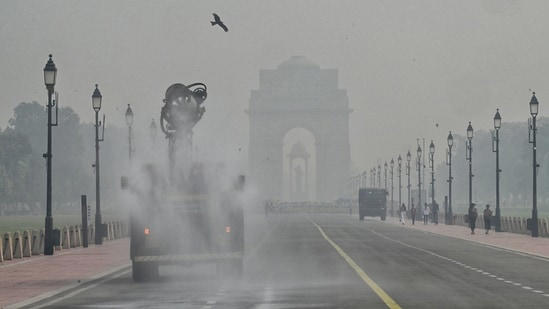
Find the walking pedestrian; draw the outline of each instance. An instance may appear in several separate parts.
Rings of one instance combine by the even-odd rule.
[[[424,220],[424,225],[427,225],[428,223],[429,216],[430,214],[430,210],[429,206],[425,203],[423,212]]]
[[[471,233],[472,235],[475,234],[474,232],[476,225],[476,221],[478,214],[476,207],[475,207],[473,203],[473,207],[471,210],[469,214],[469,224],[471,229]]]
[[[438,225],[438,217],[439,207],[438,202],[437,204],[435,200],[432,205],[432,209],[433,223],[434,221],[435,225]]]
[[[490,206],[491,205],[487,204],[485,209],[483,213],[484,219],[484,223],[486,231],[485,234],[488,234],[491,227],[492,210],[491,212],[490,207]]]
[[[415,225],[416,213],[416,209],[413,202],[412,203],[411,209],[410,211],[411,213],[412,225]]]
[[[404,203],[403,203],[400,208],[400,214],[401,222],[404,226],[405,223],[406,213],[406,207]]]

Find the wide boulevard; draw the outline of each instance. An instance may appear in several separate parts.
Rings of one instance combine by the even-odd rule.
[[[133,283],[130,272],[125,270],[56,299],[55,303],[44,302],[45,307],[54,308],[455,308],[549,308],[549,260],[543,258],[482,245],[472,242],[419,231],[376,220],[359,221],[357,217],[345,215],[290,215],[274,214],[267,217],[260,215],[247,215],[245,274],[241,280],[217,278],[214,265],[201,265],[190,268],[172,266],[161,268],[161,281],[146,283]]]

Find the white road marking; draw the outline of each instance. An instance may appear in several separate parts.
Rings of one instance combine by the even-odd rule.
[[[400,244],[406,247],[408,247],[428,254],[454,263],[465,268],[482,274],[488,277],[495,278],[499,281],[502,281],[506,283],[513,284],[514,286],[521,287],[526,290],[530,290],[535,293],[545,296],[549,297],[549,295],[540,290],[535,290],[531,287],[527,286],[522,286],[522,284],[508,280],[485,271],[481,269],[470,266],[449,258],[438,254],[429,250],[413,246],[398,240],[389,237],[385,235],[379,233],[371,229],[367,229],[371,232],[381,237],[386,239]],[[539,257],[533,256],[526,254],[522,254],[512,251],[514,253],[538,259],[544,259]],[[505,251],[509,251],[509,250],[497,248],[488,245],[485,247],[489,247],[498,250]],[[543,260],[547,261],[546,259]]]
[[[216,301],[214,300],[209,300],[208,302],[207,300],[207,305],[212,305],[216,304]]]

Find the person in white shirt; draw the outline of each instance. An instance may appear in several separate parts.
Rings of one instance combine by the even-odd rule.
[[[425,225],[428,224],[428,220],[430,213],[430,208],[427,204],[426,202],[425,204],[423,213],[424,217],[424,223]]]

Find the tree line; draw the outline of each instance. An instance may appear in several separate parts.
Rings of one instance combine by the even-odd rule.
[[[13,214],[43,214],[45,210],[46,184],[46,162],[42,155],[46,151],[47,141],[46,133],[47,125],[47,112],[45,106],[35,102],[28,103],[24,102],[16,106],[6,128],[0,131],[0,215]],[[87,194],[89,202],[94,203],[95,191],[95,176],[92,168],[95,158],[94,141],[95,137],[94,124],[83,122],[71,107],[61,107],[59,111],[58,126],[53,128],[53,136],[52,140],[53,154],[52,194],[54,208],[72,211],[79,211],[80,195]],[[126,159],[123,155],[127,133],[123,129],[112,126],[107,128],[104,141],[101,145],[101,174],[103,205],[107,207],[119,188],[120,168]]]
[[[500,132],[500,167],[502,171],[500,175],[500,207],[531,207],[532,199],[532,146],[528,141],[528,122],[515,122],[513,123],[503,123]],[[473,202],[480,204],[490,203],[495,206],[495,198],[496,170],[495,155],[492,151],[492,132],[480,130],[475,132],[472,142],[473,146],[472,160],[473,168]],[[454,143],[452,160],[453,192],[453,202],[457,207],[461,204],[464,208],[468,202],[468,193],[469,175],[464,135],[454,135]],[[538,170],[538,207],[547,209],[549,204],[549,193],[547,189],[549,184],[549,120],[541,117],[538,121],[537,150],[537,161],[540,166]],[[448,167],[445,162],[447,145],[437,147],[435,159],[440,163],[436,166],[435,195],[438,199],[448,194]],[[430,195],[430,168],[426,172],[425,186]]]

